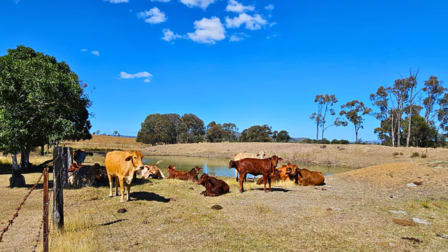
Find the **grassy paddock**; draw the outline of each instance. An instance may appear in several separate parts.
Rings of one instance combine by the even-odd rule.
[[[305,251],[415,251],[446,251],[448,247],[446,240],[436,237],[437,233],[445,234],[448,209],[447,184],[437,188],[432,187],[430,178],[421,186],[411,189],[399,184],[394,189],[378,187],[374,184],[360,182],[341,174],[327,177],[327,185],[322,187],[302,187],[287,183],[275,184],[273,193],[264,193],[261,186],[249,182],[245,183],[246,192],[241,194],[234,179],[226,179],[232,192],[220,197],[210,198],[199,195],[204,188],[194,183],[175,180],[152,180],[134,185],[131,190],[131,202],[120,203],[118,197],[108,198],[108,186],[64,190],[66,223],[65,231],[61,233],[52,232],[50,240],[52,251],[105,251],[118,250],[122,251],[141,250],[149,251],[210,250],[282,250]],[[37,229],[41,212],[41,192],[35,192],[11,230],[0,245],[0,250],[28,250]],[[0,213],[2,227],[26,191],[1,187],[0,194],[5,196]],[[393,218],[409,219],[415,217],[429,221],[430,225],[419,225],[412,227],[403,227],[392,222]],[[401,216],[391,214],[388,210],[404,210],[408,214]],[[416,237],[423,243],[414,243],[401,237]],[[0,183],[5,185],[8,175],[0,175]],[[37,174],[26,174],[28,181],[33,181]],[[215,210],[210,207],[216,204],[222,206],[223,210]],[[116,212],[122,208],[127,209],[125,213]]]

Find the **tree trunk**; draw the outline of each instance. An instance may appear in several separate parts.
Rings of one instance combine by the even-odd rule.
[[[45,145],[41,145],[40,154],[42,156],[44,156],[45,152]]]
[[[24,187],[26,184],[24,176],[21,173],[20,166],[18,165],[17,156],[16,154],[12,154],[11,156],[12,160],[12,175],[9,180],[10,182],[10,186],[11,188],[16,187]]]
[[[357,145],[358,141],[358,130],[356,126],[355,127],[355,142]]]
[[[392,113],[391,114],[391,133],[392,143],[392,147],[395,147],[395,136],[394,121],[394,117]]]
[[[319,140],[318,136],[319,132],[319,122],[317,122],[316,125],[316,140]]]
[[[408,118],[408,132],[406,142],[406,147],[409,147],[411,132],[412,114],[413,91],[414,88],[411,88],[410,97],[409,113]]]
[[[411,129],[412,115],[412,110],[410,107],[410,110],[408,118],[408,132],[406,142],[406,147],[409,147],[411,133]]]
[[[397,118],[397,147],[400,147],[401,130],[401,113],[399,113],[399,116]]]
[[[21,154],[21,162],[20,164],[22,171],[26,171],[30,168],[30,164],[29,159],[30,151],[29,151],[25,150],[27,151],[22,151]]]

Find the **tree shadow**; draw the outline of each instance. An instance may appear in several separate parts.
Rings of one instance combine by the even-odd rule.
[[[126,219],[119,219],[112,221],[101,224],[98,225],[100,226],[107,226],[117,223],[128,220]]]
[[[157,194],[150,192],[133,192],[130,194],[131,198],[132,198],[138,201],[140,200],[151,201],[155,201],[159,202],[166,203],[170,202],[170,198],[166,198]]]
[[[272,191],[275,192],[287,192],[292,191],[287,189],[276,187],[272,187]],[[253,190],[262,191],[265,189],[263,188],[253,188],[248,190]],[[269,192],[269,190],[267,187],[266,191]]]

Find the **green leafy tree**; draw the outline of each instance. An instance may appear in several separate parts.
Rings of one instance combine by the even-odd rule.
[[[206,132],[206,137],[208,142],[222,142],[225,137],[226,133],[222,127],[222,125],[214,123],[213,126],[208,127],[207,134]]]
[[[340,115],[345,117],[348,121],[349,122],[353,124],[355,132],[355,135],[356,143],[358,143],[358,136],[359,130],[363,128],[364,116],[370,113],[371,109],[365,106],[363,102],[356,100],[354,100],[342,105]]]
[[[232,142],[236,141],[237,139],[237,133],[238,129],[236,125],[233,123],[224,123],[223,125],[222,123],[222,128],[224,131],[224,136],[227,141]]]
[[[244,142],[271,142],[272,140],[271,135],[272,137],[272,131],[270,126],[266,125],[256,125],[244,130],[243,131],[240,136],[239,141]]]
[[[89,130],[91,126],[87,109],[90,105],[90,101],[84,93],[83,88],[86,84],[81,85],[77,75],[73,72],[65,62],[58,62],[54,57],[35,51],[31,48],[19,45],[16,49],[9,49],[7,55],[0,57],[0,148],[3,152],[12,154],[13,164],[13,175],[10,180],[11,186],[24,184],[24,180],[20,170],[29,167],[29,153],[36,147],[48,144],[57,144],[63,140],[76,140],[87,139],[91,137]],[[21,153],[21,163],[19,168],[16,155]]]
[[[156,144],[158,143],[173,144],[177,143],[177,134],[176,129],[179,122],[180,118],[178,114],[151,114],[146,117],[145,121],[141,124],[141,128],[137,135],[137,142],[141,142],[147,144]]]
[[[203,136],[205,133],[204,127],[204,123],[200,118],[193,114],[184,114],[180,119],[177,128],[178,142],[183,143],[195,143],[199,142],[203,140]]]
[[[438,133],[436,128],[432,125],[426,122],[424,118],[418,114],[414,114],[412,117],[412,128],[411,130],[412,134],[410,138],[410,145],[418,147],[436,147],[438,144]],[[409,122],[409,117],[403,121],[403,133],[407,134]]]
[[[289,142],[291,138],[289,134],[286,130],[283,130],[279,132],[278,133],[275,139],[276,142]]]

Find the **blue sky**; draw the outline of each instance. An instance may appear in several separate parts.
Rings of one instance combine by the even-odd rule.
[[[136,135],[143,120],[149,113],[195,113],[207,123],[213,120],[219,123],[234,122],[241,130],[256,124],[269,124],[276,130],[286,129],[294,137],[315,137],[315,128],[309,116],[317,108],[313,101],[315,95],[323,93],[335,94],[341,104],[354,99],[362,100],[370,106],[369,95],[380,85],[387,85],[409,72],[409,68],[420,69],[419,80],[422,84],[431,74],[448,81],[448,18],[448,1],[389,0],[363,1],[242,0],[80,0],[76,1],[46,0],[1,0],[0,5],[0,55],[6,54],[8,49],[23,44],[67,62],[84,83],[88,84],[87,92],[92,102],[91,108],[93,129],[108,133],[116,130],[125,135]],[[344,128],[329,128],[326,134],[327,138],[343,138],[353,140],[355,135],[351,126]],[[365,140],[376,140],[373,130],[380,123],[369,116],[359,136]]]

